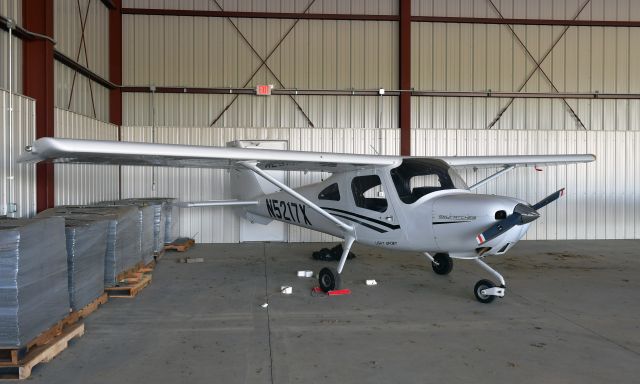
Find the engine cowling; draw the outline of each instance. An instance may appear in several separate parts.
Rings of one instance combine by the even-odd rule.
[[[521,201],[508,197],[492,195],[465,194],[458,194],[446,195],[436,198],[432,206],[432,218],[434,241],[442,252],[469,254],[469,256],[476,255],[479,251],[476,236],[485,229],[490,226],[510,215]],[[490,253],[501,253],[506,251],[505,245],[510,246],[523,236],[529,226],[526,224],[510,229],[500,236],[483,245],[485,254],[490,248]]]

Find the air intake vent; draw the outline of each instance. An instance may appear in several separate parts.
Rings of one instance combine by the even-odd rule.
[[[501,220],[506,219],[507,216],[506,211],[502,210],[498,210],[500,211],[496,211],[495,215],[495,219],[497,220]]]
[[[508,243],[504,245],[497,253],[497,254],[501,254],[505,252],[506,252],[507,248],[509,247],[510,243]]]

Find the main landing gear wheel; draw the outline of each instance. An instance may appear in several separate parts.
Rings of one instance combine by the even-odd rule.
[[[324,267],[319,273],[319,286],[323,292],[328,292],[334,290],[340,289],[340,276],[337,271],[337,270],[331,267]]]
[[[435,273],[441,275],[445,275],[449,274],[452,270],[453,266],[453,262],[450,256],[446,254],[440,253],[435,255],[434,255],[432,263],[432,268]]]
[[[483,294],[482,291],[488,289],[494,288],[495,284],[489,280],[483,279],[478,281],[475,285],[474,289],[474,293],[477,300],[482,303],[490,303],[494,300],[496,296],[492,295]]]

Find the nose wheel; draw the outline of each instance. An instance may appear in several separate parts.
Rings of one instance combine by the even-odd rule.
[[[490,280],[482,279],[475,284],[474,291],[475,296],[478,301],[482,303],[490,303],[495,300],[496,297],[504,297],[504,287],[496,287],[494,283]]]
[[[505,291],[505,281],[501,274],[500,274],[488,265],[482,260],[478,258],[474,260],[484,269],[496,277],[500,282],[500,286],[496,286],[496,284],[489,280],[485,279],[479,280],[474,287],[474,294],[477,300],[482,303],[490,303],[495,300],[496,297],[504,297]]]

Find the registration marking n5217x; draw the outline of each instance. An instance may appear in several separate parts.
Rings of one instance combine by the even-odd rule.
[[[267,210],[270,217],[286,221],[312,226],[312,225],[306,214],[306,204],[290,202],[273,199],[266,199]]]

